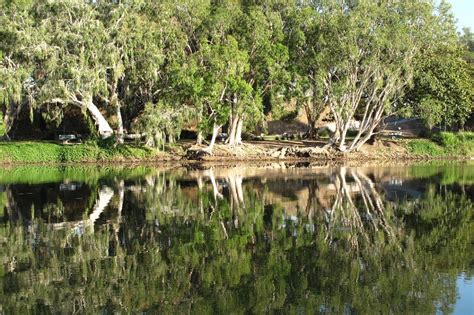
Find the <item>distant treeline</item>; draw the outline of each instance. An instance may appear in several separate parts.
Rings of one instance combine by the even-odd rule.
[[[97,136],[106,137],[114,135],[120,144],[125,133],[142,134],[152,147],[176,140],[184,123],[194,122],[198,127],[198,143],[207,135],[213,134],[210,149],[221,127],[227,128],[229,146],[240,144],[243,130],[251,132],[269,116],[275,117],[291,104],[295,110],[304,110],[308,119],[310,136],[314,135],[316,122],[323,111],[329,111],[337,127],[330,144],[342,151],[356,150],[368,140],[382,120],[390,115],[419,117],[430,127],[461,127],[473,112],[474,38],[470,30],[465,28],[463,36],[457,33],[455,19],[446,0],[437,5],[427,0],[402,1],[392,0],[236,0],[88,1],[66,0],[62,1],[2,0],[0,4],[0,105],[7,134],[22,112],[59,126],[67,112],[74,108],[80,110]],[[355,120],[359,121],[357,133],[347,141],[347,134]]]

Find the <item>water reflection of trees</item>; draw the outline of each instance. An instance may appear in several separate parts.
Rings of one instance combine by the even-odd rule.
[[[136,177],[113,176],[89,185],[91,192],[81,218],[64,222],[48,221],[47,217],[18,217],[7,221],[0,227],[1,259],[3,265],[1,302],[4,312],[35,310],[67,312],[92,311],[130,311],[138,310],[206,313],[215,312],[265,312],[278,309],[287,312],[310,309],[322,312],[395,313],[409,312],[432,313],[437,309],[449,312],[456,297],[455,280],[458,273],[473,262],[473,205],[467,196],[458,192],[440,193],[438,188],[429,188],[421,200],[386,201],[383,185],[362,169],[341,168],[317,169],[304,173],[287,171],[274,178],[243,169],[208,169],[204,171],[174,172],[147,171]],[[306,204],[299,204],[302,195],[306,196]],[[9,204],[18,204],[11,194]],[[54,202],[48,202],[49,209],[55,208]]]

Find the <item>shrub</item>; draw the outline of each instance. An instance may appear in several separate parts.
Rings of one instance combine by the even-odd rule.
[[[441,156],[443,155],[443,150],[440,146],[428,139],[415,139],[417,140],[412,140],[408,142],[408,149],[410,153],[418,155],[426,155],[434,157]]]
[[[438,132],[440,133],[433,134],[430,139],[419,139],[408,141],[408,149],[410,153],[422,155],[427,155],[435,157],[446,156],[467,156],[474,155],[474,132],[460,132],[456,133],[450,132]]]

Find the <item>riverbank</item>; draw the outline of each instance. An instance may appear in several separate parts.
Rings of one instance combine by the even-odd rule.
[[[472,159],[474,155],[474,132],[451,133],[443,132],[437,134],[430,138],[404,139],[381,139],[370,145],[366,143],[360,151],[348,154],[343,154],[337,151],[324,149],[325,141],[295,140],[284,140],[250,141],[238,146],[231,148],[223,144],[216,144],[212,155],[202,151],[205,146],[199,147],[188,141],[180,142],[164,151],[155,150],[136,145],[124,145],[116,146],[111,142],[89,142],[72,145],[65,145],[52,142],[0,142],[0,164],[35,163],[120,163],[143,162],[186,161],[198,160],[203,161],[264,161],[287,160],[313,160],[332,161],[347,160],[351,161],[384,160],[401,160],[460,159]]]

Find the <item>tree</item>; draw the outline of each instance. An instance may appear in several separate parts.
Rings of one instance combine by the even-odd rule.
[[[425,55],[423,59],[420,63],[415,79],[414,86],[407,95],[407,100],[413,107],[413,111],[412,115],[419,117],[425,122],[428,127],[440,126],[445,128],[458,126],[461,127],[472,112],[474,108],[473,104],[474,100],[474,87],[472,79],[468,72],[468,64],[463,60],[459,54],[452,54],[448,53],[444,54],[437,53],[436,55]]]
[[[145,109],[145,104],[163,109],[164,100],[172,89],[169,77],[173,75],[169,66],[182,60],[187,42],[180,25],[173,20],[176,4],[171,1],[163,1],[158,3],[135,1],[116,2],[99,2],[97,8],[100,13],[100,17],[106,28],[107,43],[104,56],[107,73],[108,94],[101,99],[115,109],[117,124],[117,141],[122,144],[124,129],[122,115],[122,108],[126,105],[136,112]],[[154,110],[145,110],[144,115],[154,115]],[[168,106],[169,110],[173,106]],[[154,137],[150,134],[150,139]]]
[[[195,47],[192,51],[193,61],[186,64],[189,76],[180,80],[187,83],[185,90],[189,92],[193,103],[201,104],[202,114],[200,114],[201,128],[208,131],[212,126],[215,136],[220,127],[228,123],[228,145],[233,146],[242,142],[241,134],[245,124],[255,123],[262,119],[263,111],[261,99],[266,95],[277,92],[283,88],[285,69],[284,65],[287,59],[287,52],[283,42],[283,34],[282,21],[277,9],[269,4],[256,5],[250,2],[239,5],[232,2],[215,4],[199,30],[197,40],[193,42]],[[222,114],[229,115],[226,119]]]
[[[233,112],[235,114],[239,105],[248,102],[251,97],[251,87],[243,79],[243,74],[247,71],[249,66],[246,52],[239,49],[238,44],[235,38],[229,35],[225,38],[221,38],[209,44],[203,44],[198,53],[202,59],[204,66],[203,81],[202,96],[205,101],[206,110],[208,111],[208,115],[205,119],[205,124],[213,128],[211,143],[208,148],[211,152],[219,129],[222,125],[228,121],[229,113]],[[231,135],[235,133],[236,121],[232,120]],[[236,138],[232,139],[231,146]]]
[[[423,1],[411,2],[398,2],[384,1],[382,5],[368,1],[355,2],[350,1],[339,3],[323,4],[320,9],[324,18],[328,21],[321,29],[319,52],[320,67],[324,69],[324,92],[323,99],[327,100],[336,124],[336,133],[331,141],[338,150],[346,152],[357,150],[373,135],[375,129],[385,117],[397,111],[397,104],[405,89],[411,82],[414,71],[414,60],[423,44],[424,34],[427,30],[424,25],[431,13],[431,6]],[[353,128],[358,129],[355,138],[347,145],[347,132]],[[354,121],[355,117],[361,118],[359,124]]]
[[[461,127],[474,109],[474,85],[469,63],[464,59],[465,49],[462,44],[468,45],[467,39],[468,33],[460,40],[456,31],[456,23],[453,15],[450,10],[450,5],[446,2],[442,1],[439,6],[437,15],[433,16],[432,27],[432,34],[433,40],[422,48],[421,52],[415,60],[415,73],[413,85],[407,92],[404,99],[405,109],[409,114],[421,118],[429,128],[436,126],[447,128],[452,127]]]
[[[241,14],[238,6],[233,4],[228,6],[216,5],[201,27],[195,43],[196,49],[192,49],[190,59],[186,64],[186,71],[180,79],[180,83],[184,85],[192,102],[198,104],[199,116],[199,126],[202,132],[212,129],[211,142],[207,149],[211,153],[219,130],[228,121],[229,113],[237,111],[239,105],[250,101],[252,87],[245,81],[243,76],[249,69],[247,52],[240,48],[237,39],[231,35],[236,18]],[[235,137],[235,128],[232,133]]]
[[[102,58],[106,44],[105,29],[103,25],[97,18],[96,13],[91,6],[85,3],[73,1],[65,1],[60,3],[56,2],[36,3],[31,7],[31,12],[23,11],[19,13],[26,16],[16,16],[15,10],[11,11],[12,16],[8,18],[7,26],[11,37],[19,41],[7,48],[3,61],[2,71],[10,82],[15,79],[15,85],[8,88],[10,92],[6,94],[6,101],[19,107],[23,100],[33,109],[44,109],[45,116],[52,120],[60,120],[64,107],[71,105],[79,107],[90,114],[97,126],[99,134],[103,137],[109,137],[113,132],[108,122],[94,102],[94,96],[106,93],[107,85],[107,75]],[[21,98],[11,92],[25,90]],[[16,71],[23,74],[20,78]],[[14,77],[8,79],[10,73]],[[22,70],[9,70],[17,68]]]

